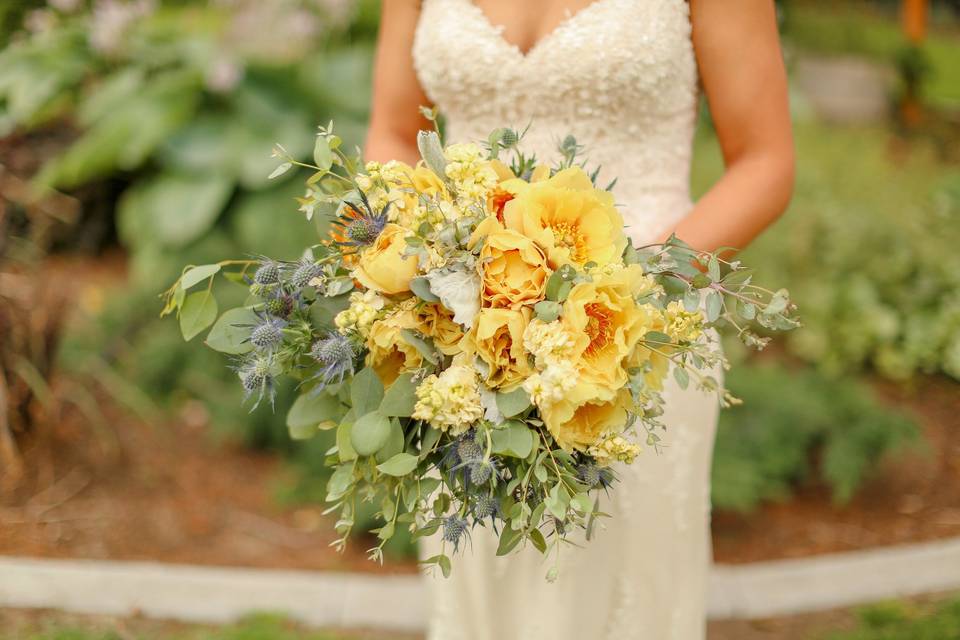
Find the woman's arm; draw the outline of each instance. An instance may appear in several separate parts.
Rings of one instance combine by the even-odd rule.
[[[432,125],[421,117],[418,106],[428,106],[428,99],[421,88],[414,69],[412,55],[413,40],[419,15],[419,0],[383,0],[373,78],[373,98],[370,122],[364,152],[365,159],[378,161],[399,160],[414,164],[419,158],[416,142],[417,132],[422,129],[431,129]]]
[[[794,176],[794,156],[786,76],[779,43],[773,0],[737,0],[731,3],[712,0],[690,0],[693,39],[700,72],[725,163],[725,174],[698,202],[690,214],[673,230],[681,239],[700,250],[713,251],[723,246],[743,248],[778,217],[788,205],[792,193]]]

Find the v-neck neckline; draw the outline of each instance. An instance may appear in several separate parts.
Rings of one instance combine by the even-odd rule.
[[[476,14],[502,45],[509,49],[522,60],[526,60],[530,58],[553,39],[583,16],[596,9],[609,0],[595,0],[582,8],[565,16],[555,27],[539,38],[525,51],[517,44],[504,37],[505,26],[494,24],[484,10],[473,0],[463,0]]]

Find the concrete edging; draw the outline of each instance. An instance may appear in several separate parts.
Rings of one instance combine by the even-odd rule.
[[[134,614],[192,622],[215,623],[229,622],[253,611],[282,611],[308,625],[321,627],[390,629],[401,631],[422,631],[426,616],[425,592],[419,576],[206,567],[157,563],[0,557],[0,607],[51,608],[80,613],[114,615]],[[830,609],[895,597],[960,589],[960,539],[947,540],[798,559],[739,565],[716,565],[710,574],[709,615],[712,619],[765,617]]]

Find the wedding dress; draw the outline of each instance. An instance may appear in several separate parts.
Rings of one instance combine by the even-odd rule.
[[[446,117],[448,141],[483,140],[496,126],[531,127],[522,145],[543,160],[554,160],[558,140],[573,133],[592,163],[602,166],[599,184],[618,178],[613,192],[636,244],[654,241],[691,209],[688,186],[692,139],[698,107],[698,80],[686,0],[599,0],[570,16],[526,53],[507,41],[473,0],[423,0],[413,51],[416,70],[425,92]],[[489,528],[475,528],[464,550],[454,557],[452,577],[430,576],[430,640],[692,640],[704,638],[707,569],[710,563],[709,502],[710,463],[718,406],[716,397],[692,388],[683,391],[671,380],[666,389],[665,446],[660,454],[648,450],[631,466],[618,468],[619,481],[600,507],[610,514],[592,540],[581,547],[563,546],[558,580],[550,584],[543,579],[550,565],[534,548],[500,558],[495,556],[497,540]],[[431,541],[422,552],[432,554]]]

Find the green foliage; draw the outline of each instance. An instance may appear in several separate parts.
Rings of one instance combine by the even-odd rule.
[[[960,253],[960,170],[938,163],[924,146],[915,145],[906,156],[891,157],[894,139],[881,129],[832,127],[802,122],[796,125],[798,172],[794,199],[788,213],[746,251],[743,257],[768,279],[787,286],[802,311],[803,327],[786,338],[791,352],[832,375],[872,368],[893,379],[905,379],[919,372],[944,372],[960,380]],[[723,171],[710,133],[699,137],[694,171],[696,191],[703,192]]]
[[[43,630],[29,631],[19,630],[15,636],[0,632],[0,639],[5,640],[183,640],[348,640],[356,636],[334,632],[306,630],[282,615],[261,613],[248,616],[234,624],[217,628],[192,627],[175,631],[134,633],[128,632],[125,627],[122,633],[110,630],[97,629],[95,625],[63,625],[46,625]],[[135,626],[150,627],[150,623],[141,623]],[[373,640],[373,636],[363,635],[369,640]]]
[[[866,385],[850,380],[826,378],[812,370],[791,371],[779,366],[742,364],[734,367],[728,375],[727,383],[732,392],[743,401],[743,405],[724,411],[721,416],[713,467],[713,504],[719,508],[749,511],[765,500],[776,500],[788,497],[796,485],[815,475],[831,487],[836,502],[847,502],[881,459],[917,439],[918,427],[908,418],[879,404]]]
[[[955,598],[933,606],[923,606],[897,602],[883,603],[862,609],[860,613],[860,623],[857,630],[827,634],[823,640],[946,640],[960,637],[960,599]]]

